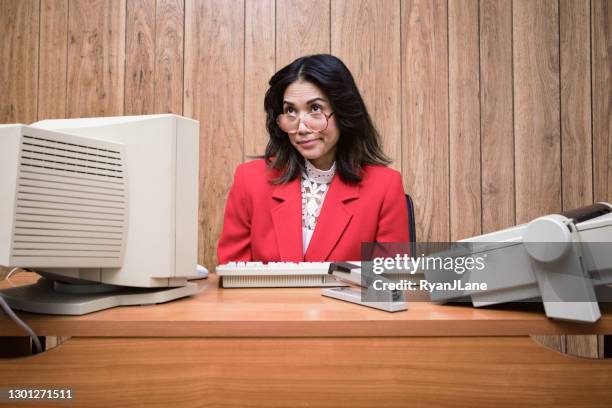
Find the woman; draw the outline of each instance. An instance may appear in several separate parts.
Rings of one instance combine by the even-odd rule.
[[[390,160],[382,152],[379,136],[373,125],[362,98],[348,69],[339,59],[330,55],[314,55],[300,58],[278,71],[270,80],[264,103],[267,119],[267,128],[270,138],[263,158],[239,165],[226,204],[223,229],[218,246],[218,263],[222,264],[232,261],[348,261],[361,259],[361,242],[408,242],[408,216],[400,172],[386,167]]]

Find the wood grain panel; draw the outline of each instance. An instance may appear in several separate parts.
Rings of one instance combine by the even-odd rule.
[[[512,69],[512,2],[505,0],[481,0],[480,5],[480,82],[481,130],[482,210],[482,232],[487,233],[515,225],[514,155]]]
[[[474,53],[474,2],[450,1],[452,11],[447,19],[446,1],[390,0],[383,2],[371,0],[243,0],[241,17],[230,17],[215,9],[240,8],[234,4],[190,2],[205,25],[192,30],[192,40],[202,50],[189,50],[193,62],[184,61],[184,0],[0,0],[0,54],[5,62],[0,68],[0,122],[33,122],[39,118],[95,116],[167,112],[197,116],[210,128],[203,132],[202,174],[224,174],[219,180],[201,184],[209,202],[202,205],[201,225],[200,257],[213,253],[228,184],[234,167],[246,155],[261,153],[267,140],[262,101],[271,74],[300,55],[332,51],[346,61],[354,74],[396,168],[402,168],[406,189],[415,200],[419,240],[446,240],[478,233],[478,218],[482,217],[482,232],[490,232],[550,212],[598,201],[612,201],[611,68],[612,16],[610,0],[574,1],[480,0],[480,56]],[[204,32],[216,51],[207,53],[208,44],[193,36]],[[481,203],[478,197],[478,166],[481,170]],[[480,128],[481,158],[476,156]],[[480,103],[480,125],[474,126]],[[189,103],[191,109],[183,111],[183,102]],[[473,98],[480,83],[480,97]],[[479,57],[480,70],[473,70]]]
[[[343,60],[353,75],[376,127],[380,133],[385,153],[393,160],[392,166],[401,172],[401,101],[400,36],[400,0],[391,0],[383,2],[372,0],[364,0],[356,1],[340,0],[332,2],[331,13],[332,28],[331,35],[331,53]]]
[[[566,337],[566,353],[574,356],[586,358],[604,358],[599,352],[598,335],[573,335]]]
[[[184,0],[157,0],[156,15],[156,36],[155,57],[156,61],[155,78],[155,95],[153,112],[158,113],[166,113],[183,114],[183,98],[184,60],[183,56],[184,42]]]
[[[569,358],[540,346],[526,337],[462,338],[353,338],[265,339],[137,338],[127,339],[73,338],[47,353],[29,358],[0,361],[0,386],[38,387],[42,377],[47,385],[62,387],[69,385],[74,391],[76,405],[91,407],[163,407],[167,406],[196,407],[278,407],[301,406],[326,407],[407,407],[407,401],[418,401],[415,406],[450,407],[490,407],[493,400],[496,407],[538,406],[543,407],[574,406],[607,407],[612,396],[612,362]]]
[[[263,107],[264,96],[268,88],[268,81],[275,72],[275,0],[246,0],[245,7],[245,58],[244,131],[245,156],[263,155],[269,136],[266,129],[266,117]]]
[[[16,1],[12,0],[0,0],[0,57],[2,61],[0,65],[0,123],[22,123],[29,124],[37,119],[38,75],[39,27],[39,0]]]
[[[450,233],[453,241],[481,234],[481,178],[480,117],[479,60],[479,7],[478,0],[450,0],[448,4],[449,72],[449,137],[450,167]]]
[[[41,0],[40,7],[40,56],[38,102],[38,119],[64,118],[66,114],[66,89],[67,55],[68,9],[68,0]]]
[[[156,37],[156,0],[127,0],[126,45],[125,86],[125,115],[140,115],[154,112],[155,47]]]
[[[244,66],[244,3],[240,0],[221,2],[188,0],[186,4],[185,75],[184,115],[200,121],[200,167],[199,250],[199,262],[208,266],[216,264],[215,246],[221,231],[225,198],[230,187],[235,166],[241,162],[243,157],[243,128]]]
[[[545,347],[564,353],[566,352],[566,337],[570,336],[559,335],[561,336],[549,336],[535,335],[530,337]]]
[[[277,70],[292,62],[296,58],[307,55],[330,52],[330,0],[285,0],[276,2],[276,66]]]
[[[414,198],[418,241],[423,242],[447,241],[449,237],[449,209],[448,102],[447,1],[427,1],[407,0],[402,3],[401,51],[402,77],[402,166],[406,189]]]
[[[516,0],[513,4],[514,100],[516,203],[516,223],[526,222],[536,217],[561,210],[561,172],[560,139],[559,86],[559,58],[558,3],[554,0],[533,1],[527,0]]]
[[[67,117],[113,116],[123,114],[124,102],[125,38],[126,0],[90,0],[70,2],[68,28],[69,32],[68,55]]]
[[[612,202],[612,101],[610,96],[612,92],[612,3],[608,0],[592,0],[591,5],[592,98],[592,114],[594,166],[594,200]]]
[[[584,1],[562,0],[559,3],[560,33],[561,130],[562,144],[562,173],[563,209],[570,209],[593,204],[593,172],[591,114],[590,7],[589,3]]]

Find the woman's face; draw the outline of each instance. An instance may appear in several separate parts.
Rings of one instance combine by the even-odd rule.
[[[335,115],[329,116],[333,112],[328,99],[322,91],[315,85],[306,81],[298,80],[288,86],[284,93],[283,104],[283,113],[294,115],[301,118],[297,132],[287,133],[292,144],[304,158],[310,160],[313,165],[322,170],[328,170],[335,160],[336,146],[339,139],[340,133],[335,120]],[[313,132],[304,122],[304,114],[322,112],[329,118],[326,129],[320,132]]]

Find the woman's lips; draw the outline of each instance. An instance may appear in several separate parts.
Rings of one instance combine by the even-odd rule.
[[[310,139],[312,140],[300,141],[302,142],[297,142],[297,144],[304,148],[309,148],[315,146],[320,139]]]

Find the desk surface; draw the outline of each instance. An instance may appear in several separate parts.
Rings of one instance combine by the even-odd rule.
[[[477,309],[466,305],[440,305],[422,301],[409,301],[409,310],[405,312],[389,313],[321,296],[321,288],[222,289],[218,287],[218,278],[214,274],[198,283],[203,290],[199,295],[159,305],[118,307],[82,316],[54,316],[18,313],[39,335],[56,336],[185,337],[383,337],[408,336],[507,336],[573,334],[612,334],[612,304],[601,304],[603,317],[596,324],[582,324],[554,321],[545,317],[542,306],[538,304],[516,304]],[[20,328],[0,314],[0,335],[9,336],[22,335]],[[12,278],[13,284],[25,284],[34,282],[38,275],[22,273]],[[0,288],[7,287],[7,282],[2,281]]]
[[[404,407],[413,403],[420,406],[453,407],[488,407],[493,403],[499,407],[575,405],[608,407],[612,396],[612,362],[572,358],[539,345],[525,335],[567,332],[612,332],[612,311],[608,310],[596,325],[567,324],[548,320],[535,304],[529,309],[475,309],[465,306],[445,306],[422,302],[411,302],[409,311],[392,314],[322,297],[319,289],[219,289],[215,275],[200,283],[204,291],[197,296],[161,305],[117,308],[78,317],[21,314],[41,334],[74,336],[59,347],[31,357],[0,361],[0,387],[23,387],[40,388],[40,384],[73,389],[79,406],[106,407],[166,406],[170,405],[244,407],[328,406],[333,407]],[[17,335],[15,325],[0,317],[0,335]],[[19,273],[13,280],[23,284],[34,277]]]

